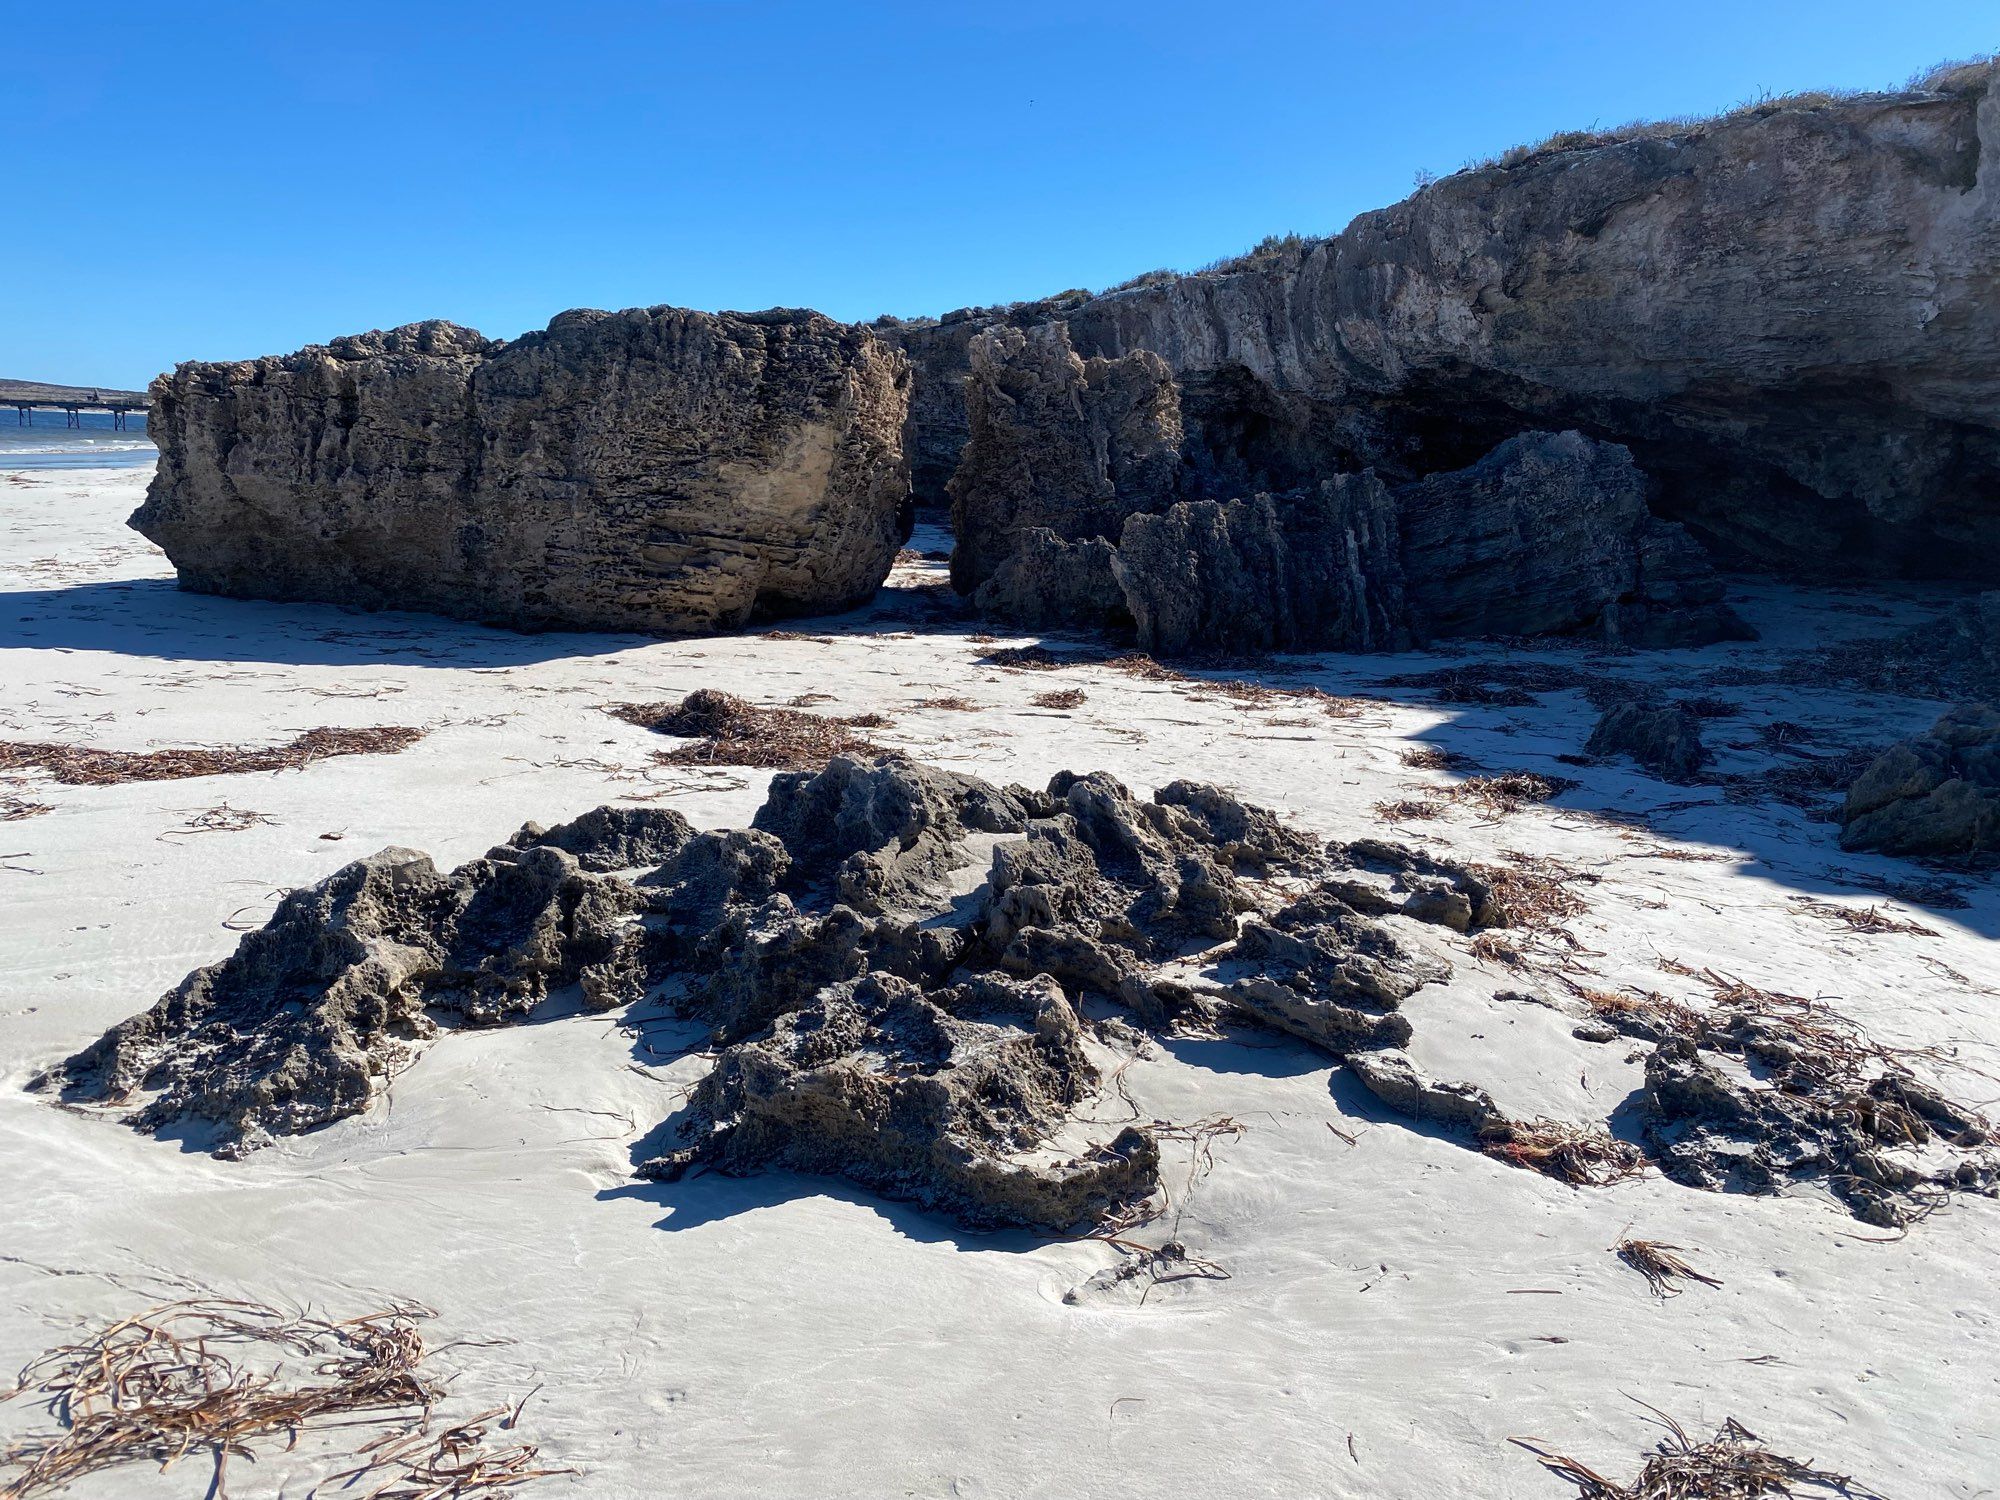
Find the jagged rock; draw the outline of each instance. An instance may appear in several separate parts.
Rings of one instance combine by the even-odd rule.
[[[1679,782],[1691,779],[1712,759],[1701,737],[1700,718],[1684,705],[1633,701],[1614,705],[1600,717],[1584,748],[1592,756],[1626,756],[1662,779]]]
[[[1210,499],[1289,489],[1371,465],[1391,484],[1462,466],[1524,428],[1572,428],[1626,446],[1659,486],[1656,507],[1726,559],[1782,568],[2000,581],[2000,337],[2000,68],[1969,68],[1906,93],[1772,101],[1708,121],[1570,136],[1441,178],[1398,205],[1359,216],[1339,235],[1104,294],[965,315],[1020,325],[1060,318],[1084,358],[1151,350],[1167,360],[1180,386],[1185,450]],[[902,341],[920,371],[949,388],[952,363],[932,359],[925,329]],[[949,389],[919,396],[940,412],[952,408]],[[937,335],[965,340],[964,320]]]
[[[1626,449],[1570,433],[1529,432],[1509,439],[1468,469],[1434,475],[1396,490],[1404,590],[1415,629],[1424,638],[1595,633],[1619,640],[1624,614],[1648,637],[1666,634],[1677,609],[1698,591],[1690,577],[1675,577],[1660,598],[1649,594],[1641,563],[1647,556],[1688,558],[1666,540],[1675,529],[1651,517],[1645,503],[1646,481]],[[1721,581],[1702,563],[1712,594],[1694,603],[1701,615],[1683,621],[1684,645],[1740,636],[1748,632],[1720,600]]]
[[[1696,1037],[1670,1038],[1656,1046],[1645,1064],[1645,1141],[1667,1177],[1713,1191],[1774,1192],[1796,1180],[1821,1181],[1858,1219],[1887,1228],[1903,1227],[1938,1189],[1993,1192],[2000,1179],[2000,1163],[1978,1150],[1986,1141],[1978,1120],[1892,1060],[1872,1076],[1864,1076],[1850,1059],[1815,1043],[1812,1036],[1763,1016],[1735,1013],[1703,1026]],[[1889,1154],[1938,1140],[1956,1147],[1948,1166],[1931,1166]],[[1748,1076],[1740,1063],[1754,1062],[1757,1076]],[[1734,1068],[1718,1065],[1721,1057],[1739,1060]]]
[[[1158,654],[1180,654],[1192,650],[1239,651],[1312,649],[1389,650],[1409,644],[1395,510],[1388,494],[1373,474],[1339,476],[1303,492],[1228,502],[1185,501],[1158,515],[1136,514],[1126,521],[1111,563],[1143,649]]]
[[[957,543],[951,563],[952,583],[963,593],[972,593],[993,576],[1029,528],[1045,527],[1068,541],[1115,537],[1130,513],[1164,508],[1178,496],[1181,430],[1176,387],[1163,359],[1146,351],[1112,360],[1078,358],[1060,321],[1026,331],[995,327],[971,341],[967,405],[971,434],[949,487]]]
[[[247,935],[230,958],[195,971],[146,1012],[115,1027],[95,1044],[36,1082],[74,1096],[121,1102],[143,1091],[151,1096],[131,1116],[136,1127],[155,1130],[188,1118],[217,1127],[225,1150],[242,1150],[276,1134],[300,1133],[361,1110],[448,1016],[457,1024],[492,1025],[517,1020],[592,965],[608,980],[628,942],[627,919],[642,905],[637,891],[619,880],[584,873],[569,854],[547,847],[529,849],[505,861],[476,860],[445,876],[415,851],[389,848],[285,897],[265,927]]]
[[[1407,845],[1376,839],[1364,839],[1331,846],[1329,852],[1339,873],[1327,879],[1323,888],[1355,911],[1370,915],[1394,913],[1461,932],[1507,924],[1494,899],[1490,884],[1476,869],[1439,859]]]
[[[1126,600],[1111,564],[1116,552],[1111,542],[1095,537],[1071,543],[1045,527],[1033,527],[1019,534],[1014,549],[973,593],[973,605],[982,612],[1028,630],[1118,628],[1131,623]]]
[[[823,772],[787,772],[773,778],[766,801],[753,819],[753,827],[776,837],[788,852],[791,881],[830,884],[834,898],[866,915],[914,909],[942,896],[949,871],[965,862],[962,849],[971,830],[994,834],[1023,832],[1027,815],[1025,795],[899,757],[870,762],[844,755],[834,757]]]
[[[184,587],[205,592],[433,611],[520,627],[624,628],[673,633],[735,627],[754,616],[840,609],[867,599],[886,575],[903,534],[908,475],[900,444],[909,386],[904,357],[866,332],[805,311],[719,315],[660,308],[561,314],[545,331],[503,344],[446,323],[425,323],[241,364],[187,364],[155,381],[149,431],[162,451],[156,477],[132,524],[169,553]]]
[[[1033,531],[976,592],[974,602],[1022,625],[1087,627],[1131,619],[1141,648],[1156,654],[1307,649],[1390,650],[1435,637],[1589,632],[1630,644],[1696,644],[1750,633],[1721,600],[1722,582],[1681,528],[1649,516],[1644,481],[1624,449],[1570,432],[1520,434],[1466,470],[1432,476],[1391,493],[1372,472],[1339,476],[1303,490],[1236,500],[1188,500],[1160,511],[1153,493],[1136,496],[1112,546]],[[1073,421],[1069,411],[1016,407],[1008,409],[1008,434],[1018,444],[1027,420]],[[960,527],[1000,528],[1008,514],[982,515],[968,503],[959,510]],[[975,445],[987,431],[989,405],[981,400],[974,408]],[[1002,543],[981,529],[968,556]],[[967,488],[968,502],[987,493]]]
[[[695,833],[685,818],[668,808],[601,806],[567,823],[548,828],[532,821],[526,824],[503,845],[489,851],[488,859],[518,860],[521,851],[538,847],[555,847],[573,856],[584,870],[600,872],[658,866],[675,854]]]
[[[1095,1089],[1099,1077],[1084,1054],[1078,1019],[1062,990],[1048,977],[1022,981],[988,977],[928,993],[903,979],[873,975],[826,988],[808,1006],[782,1017],[764,1037],[730,1050],[694,1090],[685,1126],[696,1142],[641,1166],[641,1175],[672,1180],[696,1162],[739,1173],[775,1165],[848,1177],[885,1193],[940,1208],[971,1224],[1024,1224],[1056,1231],[1152,1193],[1157,1188],[1158,1148],[1148,1133],[1128,1127],[1105,1146],[1079,1159],[1016,1164],[1002,1156],[1042,1148]]]
[[[391,850],[288,898],[266,929],[43,1081],[79,1098],[122,1099],[140,1087],[161,1091],[130,1118],[153,1130],[189,1114],[215,1120],[227,1151],[358,1112],[444,1020],[492,1025],[520,1019],[555,988],[576,982],[589,1003],[609,1006],[653,994],[710,1030],[720,1061],[695,1098],[681,1143],[653,1168],[669,1174],[697,1161],[741,1171],[770,1162],[833,1172],[970,1220],[1059,1227],[1153,1191],[1159,1158],[1150,1134],[1134,1130],[1081,1154],[1054,1145],[1097,1076],[1084,1057],[1071,997],[1100,994],[1146,1025],[1215,1014],[1212,1001],[1158,972],[1192,944],[1242,946],[1243,961],[1291,996],[1266,1022],[1343,1046],[1342,1006],[1367,1038],[1407,1037],[1399,1000],[1442,972],[1336,901],[1281,894],[1325,869],[1320,842],[1212,787],[1177,781],[1142,801],[1108,775],[1057,775],[1044,791],[997,787],[896,757],[835,757],[823,772],[779,774],[752,828],[694,833],[673,813],[607,807],[550,830],[531,824],[488,857],[441,877],[422,856]],[[646,852],[661,860],[634,883],[581,868],[579,860],[621,869]],[[1240,918],[1261,910],[1271,916],[1238,943]],[[983,885],[960,877],[991,850]]]
[[[1941,717],[1926,735],[1902,742],[1882,754],[1853,782],[1842,809],[1842,848],[1912,855],[1967,855],[2000,852],[2000,710],[1988,704],[1962,705]]]
[[[1401,1050],[1354,1051],[1343,1059],[1349,1072],[1385,1105],[1406,1116],[1472,1132],[1476,1137],[1504,1134],[1512,1124],[1485,1090],[1467,1082],[1441,1082],[1428,1076]]]

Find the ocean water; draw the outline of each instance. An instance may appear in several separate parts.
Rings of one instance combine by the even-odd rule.
[[[109,412],[81,413],[82,428],[66,428],[66,415],[59,411],[36,411],[31,414],[32,425],[21,425],[13,408],[0,407],[0,469],[30,469],[139,466],[155,461],[158,450],[146,434],[143,413],[128,414],[126,430],[114,430]]]

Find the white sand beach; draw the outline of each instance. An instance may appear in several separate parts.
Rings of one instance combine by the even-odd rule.
[[[1989,874],[1944,879],[1962,905],[1912,904],[1938,876],[1906,861],[1840,852],[1834,826],[1783,800],[1665,784],[1624,763],[1574,764],[1597,711],[1573,688],[1517,705],[1444,704],[1382,680],[1502,652],[1287,657],[1259,682],[1318,687],[1353,704],[1230,694],[1095,663],[1034,672],[981,661],[1010,644],[928,602],[943,562],[907,559],[867,610],[728,637],[521,635],[426,617],[180,593],[163,555],[124,526],[151,473],[130,467],[0,473],[0,739],[134,750],[276,744],[317,726],[413,726],[421,742],[279,772],[75,787],[28,769],[0,777],[0,1103],[0,1369],[157,1301],[192,1295],[247,1297],[354,1313],[406,1298],[429,1305],[455,1411],[525,1401],[516,1432],[564,1469],[523,1492],[608,1497],[1569,1496],[1516,1436],[1627,1477],[1661,1433],[1650,1407],[1703,1436],[1733,1417],[1771,1446],[1904,1500],[2000,1493],[2000,1203],[1959,1194],[1898,1236],[1868,1226],[1817,1189],[1767,1196],[1703,1192],[1659,1177],[1574,1189],[1388,1113],[1325,1055],[1272,1034],[1164,1040],[1097,1060],[1116,1083],[1085,1113],[1104,1138],[1126,1121],[1233,1120],[1203,1172],[1186,1142],[1164,1142],[1171,1208],[1134,1238],[1178,1241],[1215,1274],[1156,1283],[1096,1280],[1124,1258],[1105,1241],[977,1232],[838,1180],[785,1173],[641,1183],[632,1168],[708,1063],[690,1029],[552,1007],[533,1024],[444,1035],[363,1115],[228,1161],[27,1090],[28,1082],[235,945],[284,893],[390,844],[428,851],[442,868],[482,853],[531,818],[549,824],[611,801],[671,805],[701,828],[747,824],[770,773],[656,764],[661,738],[599,710],[715,686],[771,706],[821,693],[820,712],[887,716],[876,743],[1003,784],[1103,768],[1140,791],[1183,777],[1215,783],[1328,839],[1383,834],[1470,859],[1559,858],[1585,908],[1519,966],[1481,959],[1466,938],[1391,916],[1399,936],[1453,968],[1406,1003],[1423,1066],[1486,1087],[1513,1117],[1612,1122],[1641,1084],[1632,1043],[1579,1040],[1576,986],[1701,998],[1700,970],[1825,1003],[1886,1045],[1935,1051],[1916,1066],[1971,1106],[2000,1097],[2000,889]],[[1918,586],[1824,591],[1737,578],[1730,597],[1760,641],[1632,656],[1553,646],[1518,656],[1695,689],[1701,676],[1922,622],[1950,600]],[[1722,774],[1756,775],[1788,762],[1762,727],[1795,724],[1813,754],[1888,743],[1928,726],[1947,704],[1827,684],[1707,687],[1742,710],[1706,726]],[[231,1463],[229,1495],[298,1497],[347,1464],[347,1435],[332,1428]],[[1576,788],[1508,813],[1465,801],[1391,824],[1376,807],[1509,769],[1570,777]],[[1611,1247],[1632,1237],[1671,1244],[1718,1284],[1660,1300]],[[199,1456],[163,1473],[128,1465],[76,1485],[77,1496],[198,1496],[210,1473]],[[1465,771],[1412,769],[1402,753],[1430,745],[1465,756]],[[1914,930],[1858,930],[1829,908],[1872,908]],[[0,1408],[7,1437],[47,1420],[21,1400]],[[1054,687],[1083,690],[1074,709],[1031,706]],[[913,706],[952,695],[976,711]]]

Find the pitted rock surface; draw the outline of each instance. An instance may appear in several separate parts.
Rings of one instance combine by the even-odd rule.
[[[156,478],[131,524],[169,553],[184,587],[204,592],[431,611],[519,627],[620,628],[675,634],[737,627],[753,617],[842,609],[868,599],[886,576],[904,534],[908,482],[901,444],[909,381],[904,357],[866,332],[809,312],[712,314],[659,308],[561,314],[545,331],[503,344],[446,323],[426,323],[245,363],[187,364],[155,381],[149,431],[162,451]]]

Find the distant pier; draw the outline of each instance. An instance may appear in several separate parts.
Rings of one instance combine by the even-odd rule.
[[[145,413],[149,401],[145,393],[94,388],[64,387],[14,381],[0,381],[0,406],[11,406],[16,412],[18,426],[33,426],[35,412],[63,413],[67,429],[81,429],[83,412],[102,411],[112,415],[112,430],[128,430],[128,418],[133,412]]]

